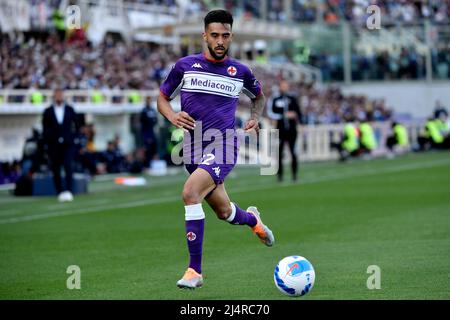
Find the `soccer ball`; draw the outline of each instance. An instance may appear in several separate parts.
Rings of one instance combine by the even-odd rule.
[[[274,281],[277,288],[284,294],[291,296],[302,296],[311,291],[315,280],[315,272],[311,263],[305,258],[301,256],[289,256],[282,259],[277,265],[274,272]]]

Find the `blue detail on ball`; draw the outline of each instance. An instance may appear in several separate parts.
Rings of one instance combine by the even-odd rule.
[[[312,270],[312,266],[308,261],[304,260],[298,260],[288,264],[288,266],[290,270],[291,276],[297,276],[306,271]]]
[[[301,292],[301,296],[302,296],[309,292],[312,285],[310,282],[309,284],[307,284]]]
[[[289,288],[279,276],[279,268],[277,264],[274,274],[275,278],[275,279],[279,288],[280,288],[287,293],[291,295],[294,295],[295,293],[295,289],[291,288]]]

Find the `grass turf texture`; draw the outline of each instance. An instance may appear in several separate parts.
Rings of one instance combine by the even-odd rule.
[[[274,176],[260,176],[257,168],[236,168],[225,183],[230,197],[242,207],[256,205],[262,213],[263,220],[274,232],[277,241],[273,248],[264,247],[247,227],[230,225],[217,219],[210,208],[204,203],[206,214],[203,269],[205,287],[190,291],[178,289],[175,284],[186,269],[188,257],[184,232],[184,210],[180,195],[186,174],[166,177],[148,177],[147,187],[127,187],[114,185],[112,180],[91,182],[89,194],[76,197],[73,203],[58,203],[54,197],[13,198],[5,192],[0,193],[0,299],[277,299],[450,299],[450,153],[444,153],[412,154],[389,160],[355,161],[344,164],[333,162],[302,164],[299,184],[278,184]],[[278,261],[287,255],[303,255],[312,262],[316,273],[316,283],[311,293],[301,298],[290,298],[280,293],[273,283],[273,271]],[[378,265],[381,269],[381,290],[367,290],[368,265]],[[67,290],[68,265],[78,265],[81,270],[81,290]]]

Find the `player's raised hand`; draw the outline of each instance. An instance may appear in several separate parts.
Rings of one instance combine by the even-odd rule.
[[[254,119],[251,119],[247,121],[244,128],[245,132],[250,132],[251,130],[255,130],[258,135],[259,131],[259,125],[258,121]]]
[[[195,126],[195,120],[187,113],[183,111],[174,114],[172,118],[170,120],[177,128],[193,130]]]

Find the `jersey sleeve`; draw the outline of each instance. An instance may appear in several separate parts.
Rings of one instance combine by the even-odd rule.
[[[169,100],[173,99],[177,95],[181,89],[184,73],[179,60],[177,63],[173,65],[171,69],[166,78],[160,87],[160,92]]]
[[[261,85],[254,75],[251,69],[247,68],[247,69],[244,75],[244,82],[242,92],[248,96],[249,98],[253,99],[260,95],[262,91],[262,89]]]

